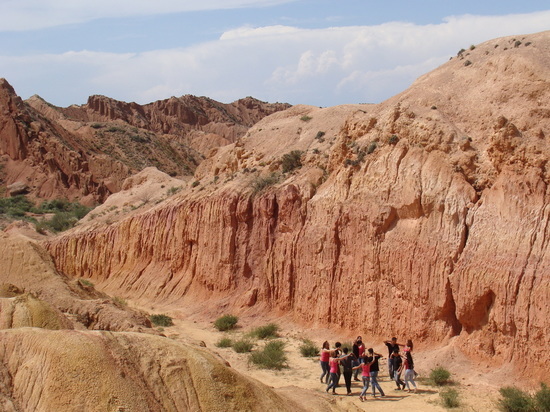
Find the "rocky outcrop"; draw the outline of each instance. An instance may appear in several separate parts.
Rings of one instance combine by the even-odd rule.
[[[91,96],[86,105],[61,108],[51,105],[36,95],[23,102],[6,80],[0,78],[0,183],[6,186],[24,187],[31,197],[80,199],[87,204],[102,203],[107,196],[120,190],[123,180],[146,167],[153,166],[173,176],[191,175],[204,156],[213,148],[228,144],[244,134],[253,123],[271,113],[286,109],[290,105],[265,103],[252,98],[241,99],[231,104],[223,104],[210,99],[191,96],[175,97],[143,106],[133,103],[122,102],[102,96]]]
[[[64,235],[46,244],[59,270],[70,276],[89,277],[107,291],[124,291],[137,299],[191,302],[198,311],[264,311],[293,314],[299,322],[321,326],[340,326],[373,337],[397,335],[412,338],[422,346],[458,341],[464,351],[496,366],[513,361],[516,370],[532,378],[544,378],[544,350],[550,338],[549,294],[550,252],[548,245],[550,210],[549,132],[550,71],[550,32],[521,37],[522,47],[512,47],[518,40],[504,37],[470,49],[466,66],[460,56],[419,79],[410,89],[379,105],[360,105],[323,109],[299,106],[263,119],[235,144],[214,151],[195,173],[197,181],[161,206],[104,228]],[[298,160],[283,174],[284,155],[296,150]]]
[[[0,232],[0,253],[2,257],[3,267],[0,273],[0,328],[37,327],[51,329],[96,329],[116,331],[142,331],[152,333],[150,322],[144,313],[130,309],[103,293],[96,291],[91,282],[74,279],[68,279],[57,272],[49,255],[37,242],[20,235]]]
[[[175,342],[166,338],[135,333],[76,331],[51,331],[34,328],[23,328],[0,331],[0,379],[0,404],[3,411],[144,411],[264,411],[268,410],[295,411],[303,410],[300,406],[277,394],[271,389],[256,381],[246,378],[225,365],[220,360],[201,348]]]

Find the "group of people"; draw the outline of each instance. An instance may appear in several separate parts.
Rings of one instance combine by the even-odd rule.
[[[320,363],[322,370],[320,378],[321,383],[327,383],[326,392],[331,391],[335,394],[335,390],[339,385],[340,376],[343,374],[347,391],[347,395],[351,395],[352,375],[356,381],[361,381],[358,377],[361,372],[363,388],[359,398],[362,401],[366,400],[366,394],[370,385],[372,389],[372,396],[376,398],[376,389],[382,398],[386,395],[380,386],[377,379],[380,370],[379,361],[383,356],[370,348],[366,349],[361,336],[357,336],[350,352],[348,347],[343,347],[339,341],[335,343],[334,348],[330,348],[329,342],[325,341],[322,346],[320,356]],[[390,379],[395,382],[398,390],[406,390],[411,391],[411,385],[416,390],[414,364],[412,356],[413,346],[412,340],[408,339],[405,345],[397,342],[395,337],[384,342],[389,352],[388,359],[388,370]],[[404,381],[400,379],[403,375]]]

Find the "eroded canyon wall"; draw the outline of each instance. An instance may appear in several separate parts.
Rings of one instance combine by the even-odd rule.
[[[297,106],[262,120],[239,141],[214,153],[196,170],[197,183],[155,209],[101,229],[67,234],[46,243],[59,269],[67,275],[94,278],[106,291],[123,291],[136,299],[191,302],[199,309],[273,311],[292,314],[304,324],[345,327],[372,336],[404,335],[426,345],[457,341],[463,350],[496,366],[508,362],[532,378],[542,378],[545,364],[543,355],[550,331],[549,169],[549,84],[550,32],[525,37],[521,49],[512,38],[497,39],[470,50],[468,66],[461,55],[416,82],[410,89],[379,105],[361,105],[324,109]],[[281,155],[292,150],[301,150],[301,167],[280,175]],[[258,186],[259,180],[272,178],[267,188]],[[492,87],[488,87],[487,73],[491,74]]]

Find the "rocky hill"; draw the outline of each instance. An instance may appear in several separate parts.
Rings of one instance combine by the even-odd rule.
[[[146,212],[134,214],[118,222],[88,230],[83,227],[46,242],[58,269],[67,276],[90,278],[104,291],[126,295],[142,301],[178,302],[213,315],[230,310],[240,314],[268,313],[289,314],[305,325],[343,327],[373,337],[397,335],[414,339],[423,348],[450,343],[474,357],[490,363],[493,368],[511,362],[516,372],[532,378],[545,378],[545,347],[550,338],[550,236],[550,167],[550,31],[537,34],[496,39],[462,51],[447,63],[418,79],[408,90],[380,104],[342,106],[322,109],[300,105],[264,118],[233,144],[215,149],[198,168],[193,179],[178,194]]]
[[[92,96],[86,105],[61,108],[51,105],[36,95],[23,102],[6,80],[0,79],[0,182],[9,194],[27,193],[34,197],[50,199],[60,197],[78,199],[90,204],[104,201],[107,196],[120,190],[124,179],[148,166],[154,166],[172,176],[190,176],[211,148],[227,144],[242,136],[254,122],[271,113],[287,108],[287,104],[269,104],[249,97],[230,104],[223,104],[204,97],[184,96],[141,106],[135,103],[127,103],[101,96]]]

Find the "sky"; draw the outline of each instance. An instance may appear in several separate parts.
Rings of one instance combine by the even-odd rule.
[[[145,103],[187,94],[205,96],[227,103],[249,95],[264,101],[327,106],[349,103],[378,103],[406,89],[420,76],[446,62],[461,49],[501,36],[518,35],[550,30],[550,6],[547,1],[397,0],[93,0],[0,0],[0,77],[5,77],[23,99],[36,94],[58,107],[86,103],[88,96],[98,94],[129,102]]]

